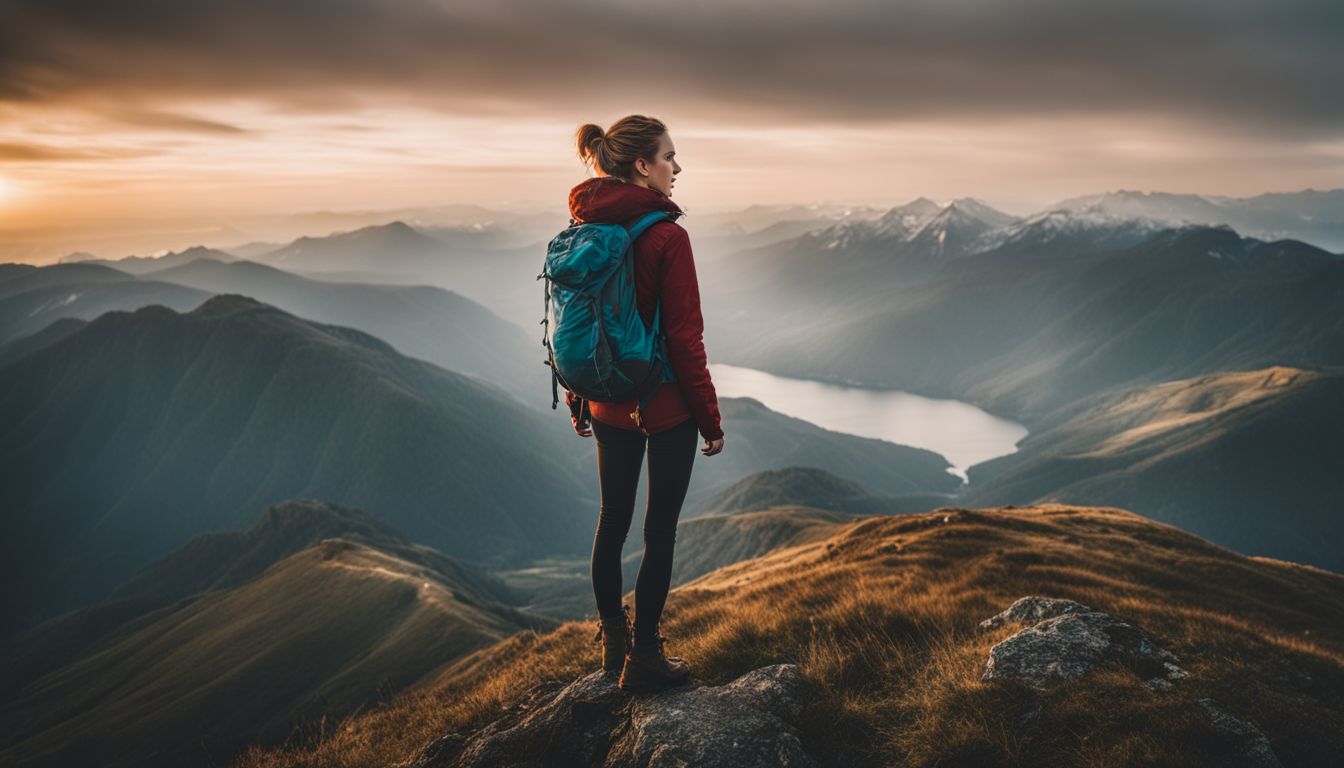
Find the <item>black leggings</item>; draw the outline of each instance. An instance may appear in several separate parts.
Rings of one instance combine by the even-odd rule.
[[[593,546],[591,568],[593,587],[600,617],[609,618],[621,617],[622,578],[621,551],[631,524],[643,456],[647,442],[649,474],[648,499],[643,529],[645,548],[636,583],[634,631],[638,644],[652,644],[657,636],[659,623],[670,585],[677,522],[688,487],[697,445],[698,430],[693,416],[677,426],[647,437],[639,431],[606,425],[593,419],[590,424],[596,440],[601,498],[599,521]]]

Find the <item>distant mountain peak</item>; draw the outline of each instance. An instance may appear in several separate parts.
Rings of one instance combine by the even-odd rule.
[[[435,239],[417,229],[411,225],[401,220],[395,220],[384,224],[370,226],[330,236],[334,239],[373,239],[394,238],[404,241],[427,242],[437,242]]]
[[[937,214],[941,207],[934,201],[926,197],[921,196],[910,202],[891,210],[906,215],[931,216]]]
[[[911,243],[926,249],[933,255],[940,255],[946,252],[959,252],[985,233],[995,228],[995,225],[973,212],[971,204],[954,202],[945,207],[935,216],[927,221],[912,238]]]
[[[1045,249],[1060,247],[1067,249],[1078,247],[1096,248],[1104,244],[1113,247],[1122,247],[1135,244],[1171,226],[1167,223],[1138,216],[1117,215],[1097,207],[1089,207],[1073,209],[1058,207],[1036,213],[985,233],[977,242],[978,249],[985,251],[1000,249],[1037,255]]]
[[[219,316],[243,311],[264,310],[279,311],[272,307],[250,297],[239,294],[218,294],[208,299],[189,314],[200,317]]]
[[[378,263],[385,266],[389,263],[423,264],[425,259],[432,261],[441,258],[446,245],[442,240],[419,230],[402,220],[395,220],[384,224],[372,225],[349,231],[335,233],[321,237],[302,237],[261,257],[265,260],[282,266],[324,270],[367,269],[370,263]]]
[[[198,244],[180,251],[168,251],[156,256],[146,257],[127,257],[121,261],[130,262],[134,261],[145,262],[149,265],[156,266],[163,264],[182,264],[201,259],[222,262],[231,262],[237,260],[237,257],[229,253]]]
[[[804,466],[791,466],[784,468],[760,471],[746,476],[719,491],[705,506],[704,513],[713,515],[746,513],[784,506],[843,511],[846,504],[857,500],[875,497],[873,492],[855,482],[820,468]]]
[[[931,218],[939,213],[941,209],[937,204],[925,197],[921,197],[904,205],[892,208],[872,222],[862,221],[846,222],[833,228],[830,248],[841,247],[856,239],[875,237],[884,238],[907,239]]]
[[[993,227],[1002,227],[1015,221],[1019,218],[1003,212],[975,198],[969,197],[954,199],[948,206],[948,209],[954,209],[985,223]]]
[[[264,531],[315,527],[320,524],[337,521],[354,522],[361,526],[382,529],[388,534],[401,538],[400,534],[362,509],[316,499],[294,499],[273,504],[266,509],[261,518],[248,532],[258,534]]]

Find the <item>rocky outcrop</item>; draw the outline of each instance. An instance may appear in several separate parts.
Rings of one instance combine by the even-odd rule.
[[[992,630],[1009,623],[1019,624],[1023,623],[1034,624],[1042,620],[1071,613],[1088,612],[1092,609],[1074,601],[1065,599],[1056,599],[1033,596],[1019,598],[1006,610],[981,622],[978,626],[981,631]]]
[[[1225,765],[1243,766],[1247,768],[1283,768],[1281,763],[1272,749],[1267,738],[1253,722],[1240,720],[1226,712],[1211,698],[1201,698],[1196,701],[1215,729],[1232,742],[1239,754],[1237,762]]]
[[[991,630],[1010,623],[1027,623],[1031,625],[991,647],[982,679],[1018,679],[1035,688],[1044,688],[1052,683],[1076,679],[1103,663],[1117,662],[1134,671],[1154,690],[1165,690],[1187,673],[1177,665],[1178,658],[1159,646],[1140,628],[1129,622],[1069,600],[1029,596],[1017,600],[1005,611],[981,623],[981,630]]]
[[[800,691],[802,680],[795,664],[781,664],[754,670],[723,686],[683,686],[651,694],[630,695],[618,690],[616,675],[597,671],[566,684],[548,683],[534,687],[493,723],[472,734],[448,734],[402,765],[406,768],[461,768],[480,766],[603,766],[607,768],[669,768],[688,766],[747,768],[754,766],[785,766],[809,768],[817,764],[803,749],[794,726],[801,713]]]

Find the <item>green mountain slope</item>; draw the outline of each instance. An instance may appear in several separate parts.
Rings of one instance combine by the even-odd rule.
[[[1344,519],[1339,514],[1344,487],[1344,371],[1277,368],[1214,374],[1089,398],[1055,415],[1054,421],[1025,439],[1016,453],[971,467],[969,503],[1021,504],[1044,500],[1123,506],[1146,516],[1176,525],[1241,552],[1271,556],[1344,571]]]
[[[544,356],[538,341],[485,307],[453,291],[426,285],[415,286],[325,282],[306,278],[252,261],[223,262],[200,258],[194,262],[146,274],[147,279],[183,285],[210,292],[242,294],[310,320],[358,328],[387,342],[404,354],[423,359],[455,372],[482,376],[493,383],[539,403],[549,383],[549,370],[538,363]]]
[[[56,321],[64,319],[90,320],[108,311],[131,310],[151,304],[160,304],[179,311],[187,311],[201,304],[210,294],[190,287],[152,280],[139,280],[128,274],[108,267],[92,264],[75,263],[25,269],[9,269],[0,274],[0,345],[37,333]]]
[[[276,743],[288,736],[296,723],[346,714],[410,686],[436,668],[527,627],[543,628],[548,624],[490,602],[473,583],[439,567],[446,559],[406,558],[371,545],[335,537],[281,559],[251,581],[169,605],[128,622],[62,666],[30,682],[0,712],[0,761],[35,766],[101,765],[111,755],[124,764],[166,766],[222,762],[250,742]]]
[[[560,465],[554,429],[495,388],[397,353],[385,343],[356,330],[312,323],[243,297],[219,295],[187,315],[157,306],[106,314],[67,338],[0,370],[0,462],[4,467],[4,571],[11,584],[23,573],[24,590],[6,592],[6,622],[40,617],[95,600],[138,568],[202,532],[242,527],[259,508],[293,497],[316,497],[370,510],[416,540],[475,562],[507,563],[545,554],[583,552],[589,544],[587,487]]]
[[[830,275],[834,267],[825,251],[793,258],[803,266],[778,274],[775,279],[792,281],[796,293],[825,294],[825,285],[864,283],[873,287],[869,296],[834,302],[824,311],[807,304],[794,315],[777,290],[739,285],[731,305],[747,319],[724,326],[719,353],[733,363],[787,375],[830,380],[840,370],[848,379],[936,396],[953,396],[1023,422],[1033,429],[1050,411],[1106,389],[1133,387],[1224,370],[1242,370],[1273,365],[1344,365],[1344,330],[1333,319],[1344,313],[1344,261],[1321,249],[1295,241],[1264,242],[1240,236],[1225,227],[1188,227],[1160,231],[1139,243],[1117,250],[1101,232],[1090,249],[1074,238],[1066,248],[1050,241],[1016,242],[953,262],[949,269],[906,285],[878,258],[857,263],[858,275]],[[748,322],[757,306],[771,307],[761,328]]]

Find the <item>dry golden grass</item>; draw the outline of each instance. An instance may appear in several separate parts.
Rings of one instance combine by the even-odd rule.
[[[833,537],[720,569],[671,592],[663,617],[669,652],[690,659],[699,682],[720,684],[758,666],[787,661],[799,664],[807,685],[803,744],[822,764],[944,766],[1002,765],[1155,766],[1219,765],[1227,748],[1193,702],[1210,695],[1232,714],[1256,721],[1285,765],[1328,765],[1344,748],[1344,577],[1319,569],[1238,554],[1123,510],[1045,505],[1027,508],[937,511],[921,515],[867,518],[845,527]],[[477,728],[498,715],[499,708],[539,681],[567,681],[598,668],[589,623],[571,622],[548,634],[522,633],[451,665],[429,685],[372,711],[312,729],[275,749],[251,748],[236,764],[241,768],[297,766],[381,766],[406,758],[441,734]],[[1026,594],[1069,598],[1137,623],[1179,658],[1189,675],[1168,692],[1154,693],[1126,669],[1104,667],[1080,680],[1039,694],[1013,682],[979,680],[989,647],[1019,629],[1015,626],[980,634],[975,625]]]

